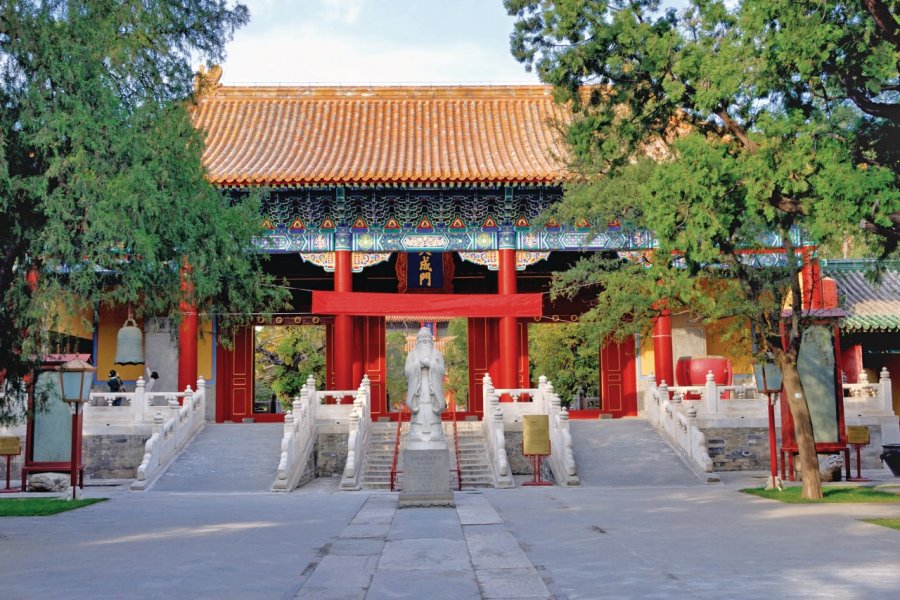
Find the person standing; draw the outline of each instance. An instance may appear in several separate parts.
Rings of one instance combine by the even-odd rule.
[[[124,392],[124,383],[115,370],[109,370],[109,378],[107,382],[110,392]],[[116,397],[113,401],[113,406],[122,406],[123,397]]]

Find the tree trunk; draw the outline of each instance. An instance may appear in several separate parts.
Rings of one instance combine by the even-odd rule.
[[[783,376],[784,390],[788,406],[792,415],[799,456],[800,467],[802,474],[802,498],[814,500],[823,498],[819,468],[811,416],[796,364],[796,358],[789,353],[782,351],[775,351],[775,357]]]

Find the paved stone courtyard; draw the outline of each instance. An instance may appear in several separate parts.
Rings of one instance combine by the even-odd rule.
[[[623,486],[591,484],[578,488],[524,488],[457,492],[455,509],[397,509],[397,494],[381,492],[338,492],[336,480],[320,480],[291,494],[220,492],[128,492],[126,486],[88,487],[85,495],[109,497],[110,501],[52,517],[0,519],[0,598],[207,598],[212,599],[293,598],[454,598],[754,598],[896,598],[900,593],[900,532],[861,522],[862,517],[900,517],[900,505],[788,505],[740,494],[740,487],[763,484],[763,473],[725,476],[721,484]],[[886,470],[868,475],[897,482]]]

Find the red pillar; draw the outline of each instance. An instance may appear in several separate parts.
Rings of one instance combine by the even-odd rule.
[[[673,361],[672,330],[670,311],[664,308],[659,315],[653,319],[654,366],[655,370],[655,377],[658,385],[664,380],[670,387],[675,385]]]
[[[812,310],[825,308],[825,293],[823,285],[823,278],[819,261],[812,255],[814,248],[804,248],[802,255],[802,265],[801,269],[802,283],[802,308],[805,310]]]
[[[499,377],[495,387],[512,388],[518,388],[518,377],[519,339],[516,317],[508,316],[500,318],[499,327]],[[516,274],[516,250],[512,248],[499,249],[498,295],[510,295],[517,293]]]
[[[348,315],[336,315],[334,323],[334,357],[335,388],[345,390],[354,389],[358,383],[354,384],[353,380],[353,318]],[[352,254],[350,250],[343,249],[335,251],[334,292],[352,292]]]
[[[197,352],[198,326],[198,317],[197,310],[193,297],[193,288],[190,278],[191,268],[186,263],[181,272],[181,288],[183,300],[179,303],[182,316],[179,332],[178,390],[183,391],[189,384],[192,389],[196,388],[198,375]]]

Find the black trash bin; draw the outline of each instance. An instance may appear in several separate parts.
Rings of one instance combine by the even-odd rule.
[[[880,459],[886,463],[894,475],[900,477],[900,444],[888,444],[882,446],[884,452],[880,455]]]

